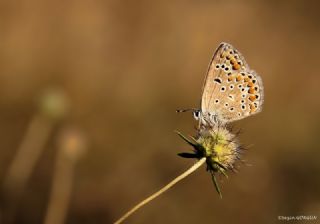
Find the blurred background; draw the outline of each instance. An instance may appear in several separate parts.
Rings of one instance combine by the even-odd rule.
[[[103,1],[95,0],[65,1],[16,0],[0,2],[0,178],[1,187],[0,216],[1,223],[44,223],[48,218],[48,211],[56,196],[69,197],[68,206],[51,206],[65,211],[64,223],[111,223],[139,201],[157,190],[191,166],[194,161],[180,158],[175,154],[191,149],[173,131],[178,130],[187,134],[194,134],[195,122],[190,114],[176,114],[174,110],[181,108],[198,107],[202,85],[210,58],[221,41],[232,43],[244,56],[249,65],[261,75],[265,89],[265,103],[262,113],[237,122],[234,127],[243,129],[239,140],[250,148],[244,157],[252,166],[240,165],[240,172],[236,174],[230,173],[229,179],[220,178],[223,197],[222,201],[215,190],[210,177],[203,167],[132,216],[126,223],[278,223],[278,216],[313,215],[320,216],[320,169],[319,156],[320,110],[319,89],[320,77],[318,68],[320,47],[319,6],[318,1],[220,1],[149,1],[145,0],[127,1]],[[59,156],[66,138],[61,137],[70,126],[73,131],[72,153],[65,156]],[[16,173],[12,172],[14,162],[17,166]],[[69,193],[63,193],[63,189],[69,189]],[[47,96],[48,91],[54,95]]]

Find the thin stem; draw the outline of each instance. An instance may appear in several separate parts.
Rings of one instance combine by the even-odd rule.
[[[207,158],[203,158],[200,160],[187,170],[183,173],[177,177],[161,189],[147,198],[142,201],[138,204],[132,208],[119,219],[113,224],[119,224],[121,223],[136,211],[143,206],[162,194],[163,193],[169,189],[177,183],[192,173],[205,163],[206,159]]]
[[[34,116],[34,117],[30,123],[20,146],[10,166],[6,177],[4,183],[5,190],[14,195],[21,193],[32,172],[44,149],[46,143],[53,129],[53,122],[51,122],[39,114]]]
[[[82,134],[77,128],[71,127],[65,127],[61,132],[57,140],[58,149],[56,157],[56,161],[53,178],[52,185],[48,206],[45,218],[44,224],[61,224],[65,223],[70,202],[72,194],[72,190],[74,182],[75,166],[78,161],[85,152],[86,150],[86,143],[85,138]]]
[[[60,147],[57,155],[52,185],[48,206],[45,218],[44,224],[64,224],[67,213],[68,208],[70,201],[74,176],[74,161],[70,160],[65,153],[63,148]]]
[[[45,149],[45,146],[54,128],[54,123],[45,117],[40,114],[36,114],[32,119],[28,125],[28,127],[21,143],[9,167],[3,183],[2,188],[4,196],[3,200],[4,206],[5,211],[3,212],[4,216],[3,217],[4,223],[15,223],[17,216],[17,212],[20,200],[29,179],[36,166],[36,165]]]

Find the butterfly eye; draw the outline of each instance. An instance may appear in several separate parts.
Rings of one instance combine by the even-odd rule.
[[[197,120],[200,118],[200,111],[198,110],[199,111],[195,111],[194,110],[193,115],[196,121]]]

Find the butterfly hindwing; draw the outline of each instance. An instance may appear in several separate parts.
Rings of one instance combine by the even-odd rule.
[[[226,43],[222,43],[215,52],[209,66],[208,72],[204,83],[201,104],[201,110],[203,114],[209,113],[216,115],[218,120],[226,123],[241,119],[256,113],[260,111],[263,100],[263,88],[261,79],[255,72],[251,70],[245,61],[243,56],[232,46]]]

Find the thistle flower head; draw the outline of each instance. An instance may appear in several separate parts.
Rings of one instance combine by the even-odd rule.
[[[58,140],[59,147],[61,148],[63,152],[66,156],[68,158],[72,161],[76,161],[78,160],[86,153],[87,149],[87,142],[84,134],[78,129],[74,127],[65,127],[60,134]]]
[[[42,95],[39,100],[39,108],[41,113],[51,119],[55,120],[63,118],[66,114],[69,108],[68,109],[69,103],[67,97],[63,90],[62,90],[58,88],[48,88],[50,89],[46,89]]]
[[[215,125],[217,126],[203,127],[198,130],[196,137],[191,137],[190,136],[191,140],[186,137],[178,132],[179,136],[183,138],[187,143],[194,147],[193,153],[179,153],[178,155],[185,158],[195,158],[200,159],[204,157],[206,158],[207,170],[211,173],[214,184],[220,196],[222,196],[219,187],[215,178],[215,173],[220,173],[227,177],[226,171],[230,170],[234,170],[234,165],[236,161],[240,158],[239,151],[240,153],[240,147],[235,134],[231,133],[226,125]]]
[[[199,131],[198,136],[196,140],[197,143],[202,146],[202,150],[204,150],[203,154],[207,159],[207,164],[212,168],[216,171],[223,169],[232,169],[234,164],[239,156],[239,148],[238,144],[236,140],[236,136],[229,131],[226,127],[218,127],[220,128],[208,129],[204,129]]]

